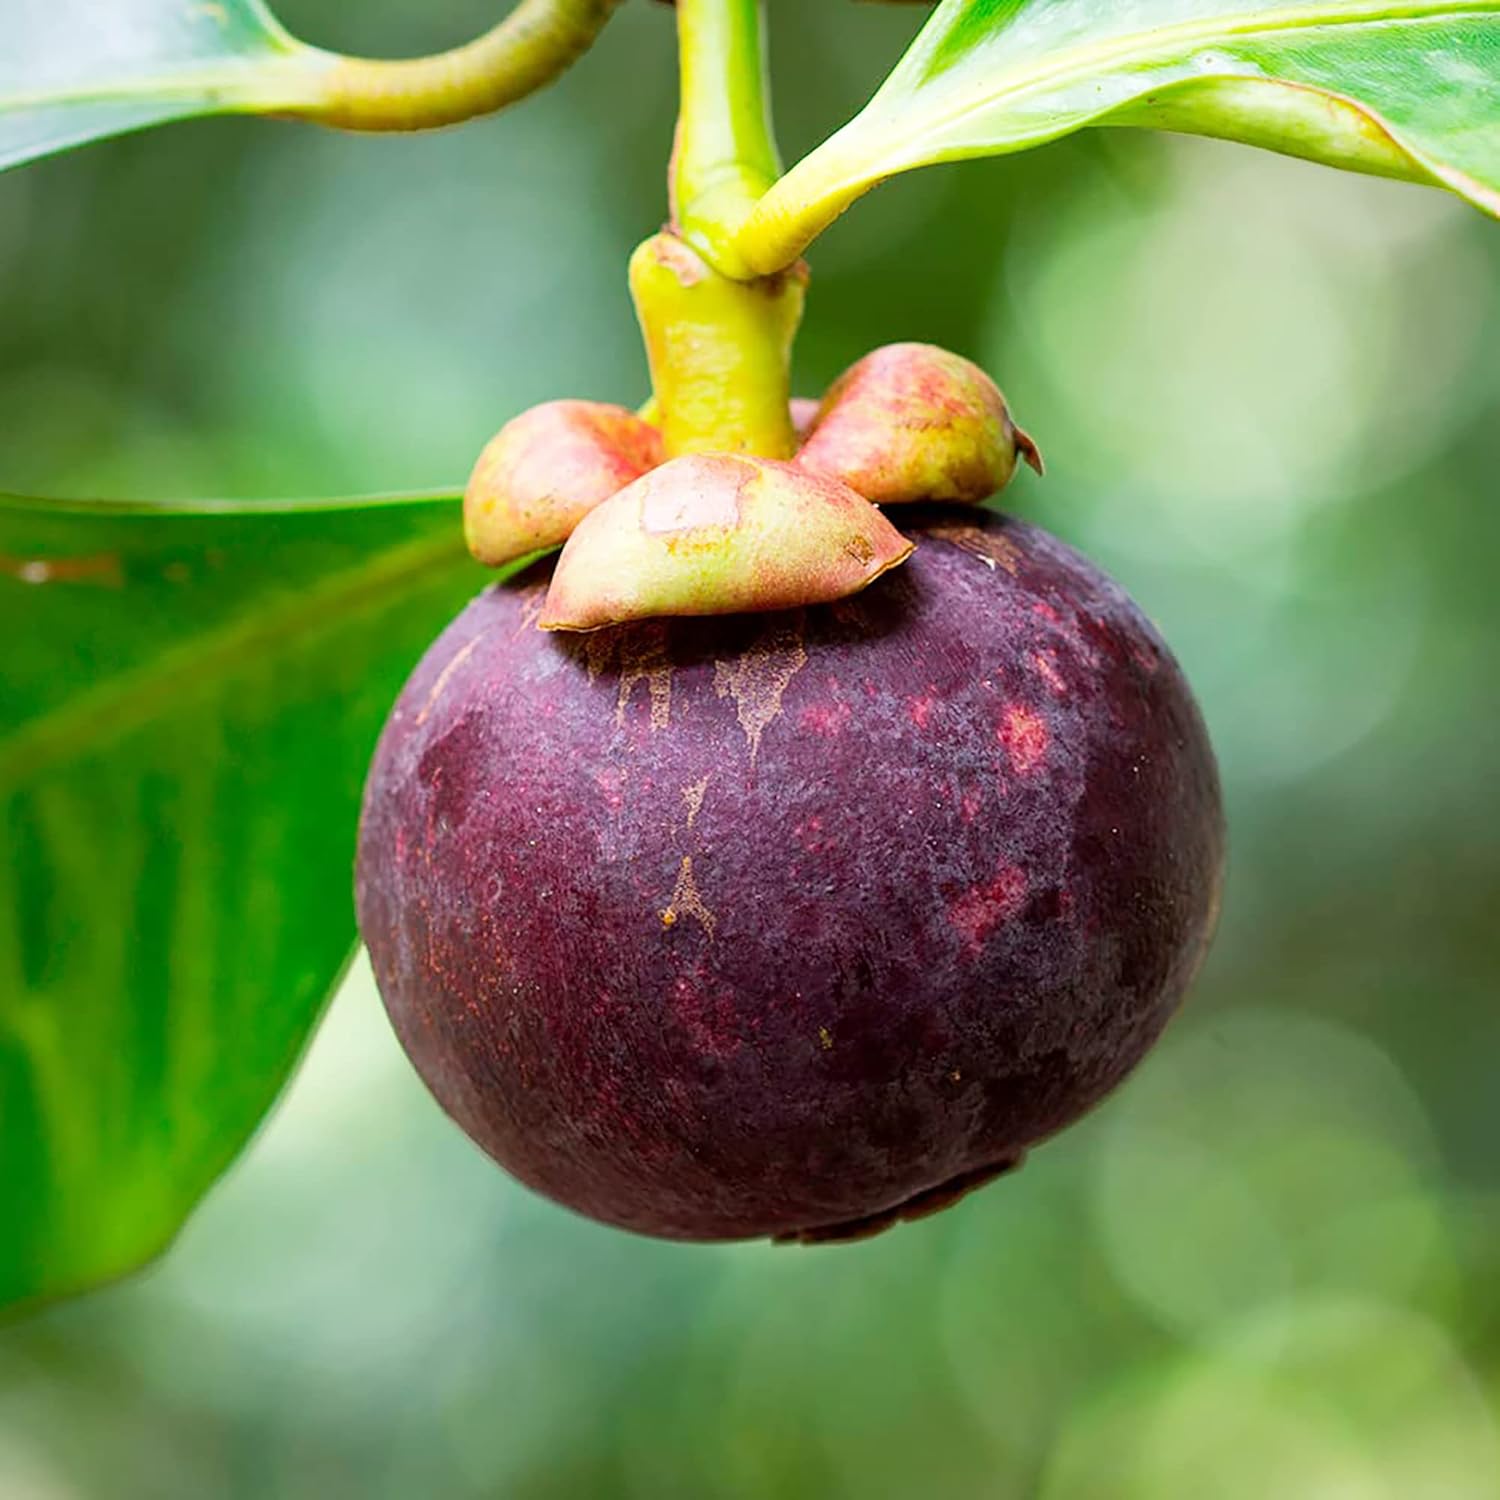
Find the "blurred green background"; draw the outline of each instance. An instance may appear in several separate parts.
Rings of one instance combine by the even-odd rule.
[[[909,337],[949,344],[990,367],[1049,456],[1048,481],[1021,480],[1007,502],[1099,557],[1157,619],[1198,688],[1226,776],[1233,856],[1221,936],[1185,1015],[1123,1093],[1009,1179],[946,1214],[861,1245],[820,1250],[662,1246],[585,1223],[513,1186],[446,1123],[400,1055],[362,968],[338,997],[282,1107],[162,1263],[138,1280],[0,1330],[0,1497],[9,1500],[674,1497],[1471,1500],[1500,1496],[1500,1004],[1500,717],[1496,704],[1500,529],[1500,227],[1435,192],[1353,178],[1223,145],[1118,133],[895,182],[858,206],[818,245],[798,382],[810,394],[873,344]],[[437,137],[362,140],[274,122],[210,121],[107,144],[0,178],[0,486],[39,493],[161,495],[330,493],[459,482],[489,432],[525,405],[560,394],[638,400],[645,377],[623,278],[627,251],[660,221],[675,89],[669,13],[635,0],[564,83],[510,115]],[[778,123],[792,157],[854,110],[917,25],[911,9],[772,0]],[[282,18],[309,41],[377,52],[417,52],[464,39],[493,20],[493,2],[282,0]]]

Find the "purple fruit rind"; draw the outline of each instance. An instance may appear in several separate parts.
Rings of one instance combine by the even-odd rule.
[[[377,749],[364,801],[357,892],[361,926],[395,1031],[441,1105],[501,1164],[531,1187],[609,1224],[676,1239],[838,1238],[897,1219],[1000,1169],[1095,1105],[1139,1061],[1175,1010],[1212,933],[1224,846],[1218,782],[1206,731],[1177,663],[1123,591],[1071,548],[1033,526],[967,507],[928,507],[899,514],[919,548],[906,566],[842,603],[781,614],[647,621],[568,640],[535,630],[546,573],[481,593],[436,642],[405,687]]]

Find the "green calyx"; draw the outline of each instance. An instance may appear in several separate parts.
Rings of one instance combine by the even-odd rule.
[[[663,235],[637,252],[636,267],[648,287],[646,326],[658,396],[640,413],[580,400],[550,402],[514,419],[485,447],[465,496],[465,531],[476,558],[497,567],[564,543],[538,623],[543,630],[588,631],[643,618],[778,610],[835,601],[858,591],[904,561],[913,549],[883,510],[926,499],[976,503],[1007,485],[1020,461],[1042,468],[1035,444],[1013,421],[999,388],[972,363],[932,346],[908,343],[876,350],[836,380],[821,404],[786,400],[785,358],[801,301],[801,281],[773,289],[729,281],[704,269],[683,281],[674,267],[688,247]],[[751,380],[747,348],[762,359],[769,390]],[[743,344],[730,335],[743,321],[752,331]],[[693,315],[679,313],[686,296]]]
[[[735,237],[779,172],[764,100],[761,0],[678,0],[683,100],[670,176],[672,223],[635,249],[628,277],[648,359],[653,396],[638,413],[586,402],[551,402],[510,422],[484,450],[465,496],[465,526],[472,552],[495,567],[564,543],[538,623],[547,630],[588,631],[647,617],[788,609],[846,598],[907,559],[913,546],[877,507],[919,500],[978,501],[1004,487],[1021,459],[1041,468],[1035,445],[1012,421],[1002,394],[982,371],[959,357],[919,343],[891,346],[860,361],[833,386],[821,404],[791,401],[791,354],[806,302],[808,270],[799,259],[757,276],[735,258]]]
[[[643,617],[705,615],[784,609],[833,601],[854,594],[910,556],[914,546],[874,506],[843,483],[807,473],[790,463],[737,455],[704,453],[677,457],[626,487],[584,517],[559,559],[538,624],[545,630],[589,631]]]

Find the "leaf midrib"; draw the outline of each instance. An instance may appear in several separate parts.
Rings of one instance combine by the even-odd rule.
[[[26,724],[0,748],[0,788],[12,787],[38,771],[79,756],[107,735],[116,737],[151,720],[163,706],[278,645],[325,623],[340,623],[391,593],[399,584],[419,577],[446,562],[457,563],[466,553],[456,525],[438,537],[403,544],[380,553],[376,562],[337,572],[200,635],[190,644],[165,651],[145,666],[124,672]]]
[[[1360,27],[1378,24],[1424,24],[1467,16],[1482,20],[1500,21],[1500,3],[1473,4],[1473,0],[1450,0],[1417,8],[1380,2],[1360,7],[1341,7],[1336,13],[1318,5],[1294,11],[1260,9],[1208,20],[1188,21],[1132,33],[1126,38],[1078,46],[1049,55],[1044,65],[1010,75],[1024,81],[1007,86],[1004,74],[982,97],[938,118],[938,123],[921,132],[924,137],[992,107],[1003,98],[1022,98],[1069,80],[1117,70],[1163,52],[1182,52],[1200,43],[1326,27]],[[961,70],[961,62],[942,74],[920,81],[906,97],[918,98],[925,88],[935,88]],[[971,58],[983,49],[976,46]],[[1003,30],[995,40],[1004,41]]]

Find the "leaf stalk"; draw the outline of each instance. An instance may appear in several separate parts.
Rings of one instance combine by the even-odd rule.
[[[327,126],[356,131],[414,131],[451,125],[504,108],[554,81],[588,50],[620,0],[522,0],[502,22],[473,42],[432,56],[401,60],[376,60],[324,53],[327,63],[314,98],[285,112]]]
[[[680,112],[670,174],[673,224],[680,234],[725,275],[745,279],[755,274],[733,254],[734,233],[782,172],[772,132],[767,89],[763,0],[677,0],[681,87]]]

